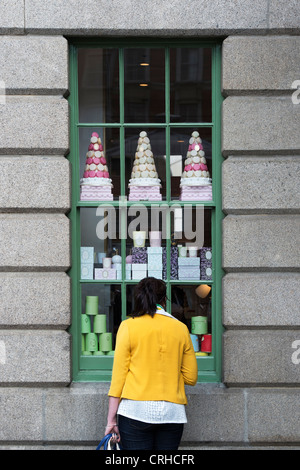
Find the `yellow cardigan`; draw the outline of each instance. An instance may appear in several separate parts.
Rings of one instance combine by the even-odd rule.
[[[195,385],[197,380],[197,365],[196,358],[189,332],[186,326],[178,320],[168,316],[157,314],[152,317],[147,314],[140,317],[132,318],[123,321],[120,325],[117,336],[111,384],[108,395],[115,397],[137,400],[163,400],[183,404],[187,403],[184,384]]]

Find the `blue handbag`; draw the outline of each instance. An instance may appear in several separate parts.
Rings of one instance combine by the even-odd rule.
[[[119,443],[111,443],[112,433],[108,434],[101,440],[96,449],[96,450],[121,450],[121,445],[120,447]],[[103,446],[103,449],[102,448]]]

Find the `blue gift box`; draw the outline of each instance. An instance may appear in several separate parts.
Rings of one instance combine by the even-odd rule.
[[[160,254],[148,254],[148,269],[162,269],[162,264],[163,266],[162,259],[162,255]]]
[[[144,264],[138,263],[140,264],[136,264],[132,263],[132,279],[135,280],[140,280],[146,277],[147,277],[147,269],[148,265],[143,263]]]
[[[80,248],[81,256],[81,263],[94,263],[94,247],[82,247]]]
[[[191,266],[187,267],[179,267],[178,272],[178,276],[179,280],[188,279],[194,279],[199,280],[200,278],[200,268],[198,268],[194,266]]]
[[[158,254],[162,255],[163,251],[162,247],[147,247],[147,251],[148,255],[151,254]]]
[[[198,257],[179,257],[178,260],[178,266],[179,268],[184,267],[189,267],[193,268],[196,267],[200,268],[200,258]]]
[[[162,269],[159,270],[155,269],[148,269],[148,277],[153,277],[159,279],[163,280],[161,279],[163,278],[162,276]]]
[[[86,280],[88,279],[89,280],[93,279],[93,263],[81,263],[81,279]]]

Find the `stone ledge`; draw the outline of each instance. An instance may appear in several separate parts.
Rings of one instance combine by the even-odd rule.
[[[59,214],[0,214],[0,271],[46,271],[67,271],[70,266],[70,221],[65,215]],[[20,241],[21,236],[22,244]]]
[[[271,156],[259,157],[240,157],[230,157],[222,163],[222,183],[223,211],[228,214],[255,213],[263,212],[266,213],[275,213],[279,211],[286,213],[300,213],[300,193],[298,189],[300,178],[300,160],[299,156],[291,157],[286,156],[282,157]]]
[[[300,302],[300,273],[231,273],[224,276],[223,281],[223,325],[228,328],[300,328],[299,308]]]
[[[0,104],[0,154],[37,155],[66,155],[69,148],[69,111],[68,102],[63,97],[41,96],[14,96],[8,95],[5,100],[5,104]]]
[[[256,442],[260,444],[259,448],[270,447],[274,443],[285,448],[286,442],[294,443],[295,449],[299,443],[298,389],[234,388],[228,389],[221,385],[204,384],[188,388],[187,393],[190,402],[187,406],[188,418],[180,448],[193,450],[202,449],[209,450],[244,449],[254,449]],[[59,449],[95,449],[102,436],[106,422],[108,403],[107,395],[109,384],[73,384],[67,388],[32,388],[8,387],[0,389],[0,418],[2,425],[0,431],[0,449],[8,448],[52,450]],[[4,442],[10,442],[9,446]]]
[[[288,36],[245,36],[232,36],[225,39],[223,43],[222,80],[223,94],[228,95],[250,92],[281,92],[288,91],[290,96],[292,94],[291,85],[296,79],[300,80],[299,70],[300,54],[300,36]]]
[[[65,273],[6,273],[0,272],[0,328],[24,328],[29,329],[34,327],[43,328],[47,328],[66,329],[70,324],[71,318],[70,279]]]
[[[0,49],[2,52],[0,56],[0,61],[1,79],[5,84],[5,89],[7,94],[55,94],[62,95],[66,93],[68,89],[68,43],[65,38],[57,36],[53,37],[47,36],[0,36]]]
[[[238,216],[230,215],[223,220],[223,260],[222,265],[226,272],[239,271],[299,271],[300,266],[299,245],[300,223],[300,215],[242,215]]]
[[[300,330],[229,330],[225,332],[223,336],[224,366],[224,381],[226,385],[239,387],[248,386],[256,386],[254,387],[267,386],[279,387],[286,386],[300,386],[300,364],[294,364],[292,360],[292,355],[298,351],[293,347],[295,341],[300,341]]]
[[[223,101],[222,129],[222,151],[224,156],[248,154],[257,155],[261,154],[290,155],[300,155],[300,137],[299,133],[300,121],[300,105],[292,103],[292,92],[290,96],[282,96],[278,97],[270,96],[266,97],[252,96],[230,96]]]

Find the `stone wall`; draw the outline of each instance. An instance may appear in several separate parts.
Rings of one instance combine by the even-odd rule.
[[[68,328],[71,322],[70,283],[67,273],[70,265],[70,228],[67,213],[70,208],[70,173],[67,158],[69,145],[68,76],[68,36],[211,37],[223,40],[223,59],[222,82],[224,96],[222,133],[223,165],[223,208],[225,215],[223,227],[223,323],[225,328],[223,350],[223,384],[204,384],[187,388],[189,403],[187,410],[189,422],[185,429],[182,444],[183,448],[213,448],[300,445],[299,400],[300,365],[292,363],[293,342],[300,339],[299,293],[300,289],[299,225],[300,199],[299,195],[300,105],[292,104],[292,82],[300,80],[299,59],[300,44],[299,29],[300,11],[298,1],[270,0],[192,0],[184,5],[178,0],[164,2],[128,1],[89,0],[85,2],[52,0],[46,4],[41,0],[3,0],[0,5],[0,80],[5,82],[6,94],[0,101],[0,377],[0,448],[93,448],[103,433],[106,417],[108,384],[72,384],[71,344]]]

